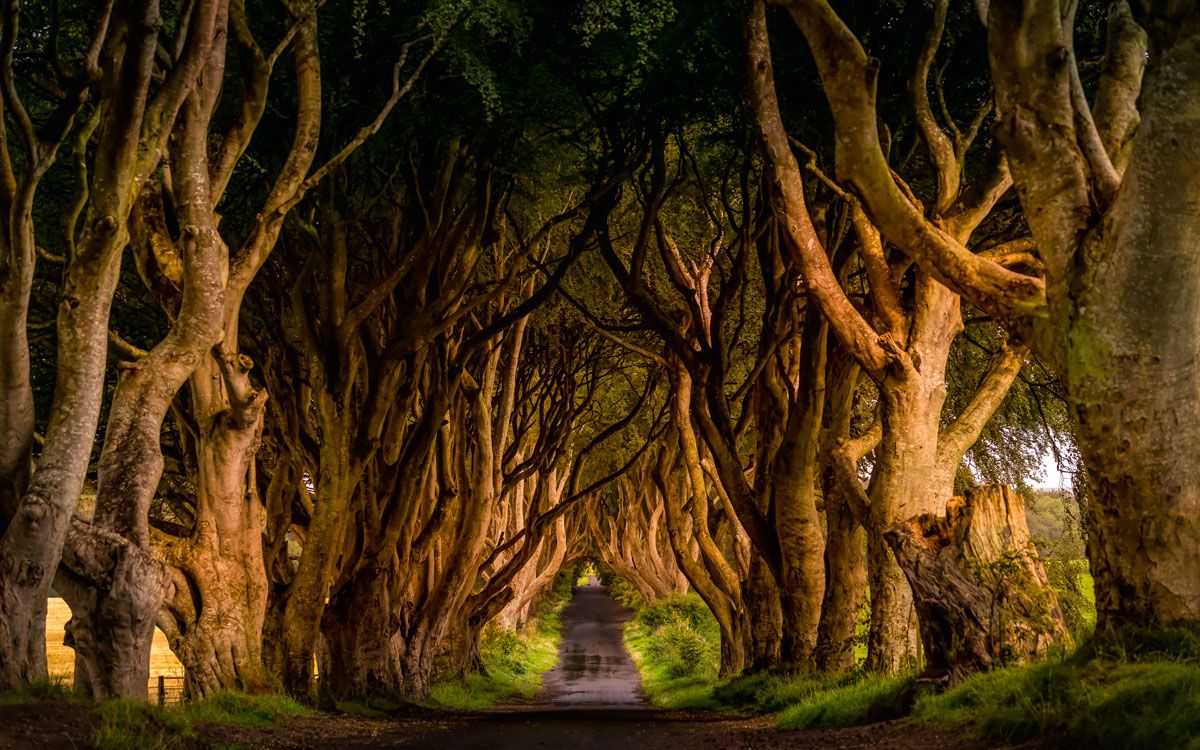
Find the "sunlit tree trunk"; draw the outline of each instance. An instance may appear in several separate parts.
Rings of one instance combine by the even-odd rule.
[[[227,2],[213,2],[196,11],[193,32],[209,50],[203,62],[204,69],[188,97],[169,158],[176,180],[173,192],[182,229],[177,243],[158,235],[146,241],[172,247],[162,252],[175,253],[182,268],[176,281],[183,287],[178,309],[166,338],[133,363],[124,363],[112,400],[99,464],[95,512],[89,522],[73,519],[58,577],[72,613],[66,636],[76,653],[76,689],[96,698],[146,697],[151,639],[168,578],[165,570],[150,552],[149,512],[164,468],[160,442],[163,421],[175,395],[221,335],[226,250],[217,232],[207,158],[209,121],[217,102],[224,73],[224,46],[213,41],[224,36],[228,13]]]
[[[128,217],[138,190],[158,164],[159,154],[180,107],[205,62],[211,40],[212,4],[200,4],[195,26],[188,34],[183,54],[154,94],[150,94],[159,19],[158,3],[148,2],[137,8],[120,7],[100,25],[101,34],[111,26],[114,32],[96,43],[102,65],[97,68],[102,109],[94,160],[88,183],[88,222],[68,261],[58,313],[58,353],[54,404],[37,467],[0,540],[0,689],[45,679],[45,623],[46,601],[88,465],[99,416],[108,342],[109,313],[119,273],[121,252],[128,240]]]
[[[1039,348],[1061,368],[1078,425],[1078,438],[1088,480],[1089,557],[1096,580],[1097,630],[1106,635],[1125,629],[1200,623],[1200,578],[1193,573],[1200,548],[1200,490],[1194,478],[1197,441],[1193,434],[1200,422],[1200,338],[1195,335],[1200,274],[1194,255],[1200,212],[1195,209],[1200,184],[1195,167],[1200,148],[1200,12],[1195,3],[1114,5],[1109,18],[1108,55],[1094,108],[1083,98],[1072,48],[1070,18],[1062,22],[1054,2],[993,2],[988,18],[991,65],[997,91],[999,135],[1007,147],[1015,179],[1039,251],[1045,259],[1050,318],[1039,330]]]

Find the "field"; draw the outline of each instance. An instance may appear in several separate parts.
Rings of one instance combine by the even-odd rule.
[[[51,598],[48,602],[48,609],[46,625],[46,634],[48,669],[51,677],[70,682],[73,677],[74,667],[74,650],[63,644],[64,628],[72,613],[62,598]],[[152,680],[159,675],[183,676],[183,667],[170,650],[164,634],[156,628],[152,648],[150,664],[150,675]]]

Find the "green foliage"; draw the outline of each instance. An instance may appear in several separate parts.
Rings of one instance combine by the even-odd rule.
[[[1116,750],[1149,747],[1200,748],[1200,667],[1193,663],[1166,661],[1127,663],[1073,659],[1025,668],[1012,668],[979,675],[940,695],[920,697],[913,715],[920,721],[956,724],[973,724],[985,738],[1013,743],[1036,737],[1056,737],[1066,744]]]
[[[720,652],[719,630],[715,618],[695,593],[640,605],[624,633],[625,643],[641,673],[643,691],[654,705],[669,708],[713,708],[717,706],[711,694],[716,684]]]
[[[660,626],[656,631],[646,651],[648,657],[665,665],[667,675],[672,678],[688,677],[702,673],[705,669],[705,658],[711,650],[710,645],[701,634],[685,621],[673,621]]]
[[[715,619],[700,597],[694,593],[664,599],[644,606],[636,612],[634,620],[641,626],[652,629],[672,623],[684,623],[693,628],[712,632],[716,627]]]

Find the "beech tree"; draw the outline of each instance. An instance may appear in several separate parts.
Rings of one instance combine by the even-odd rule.
[[[1168,7],[1114,4],[1110,12],[1104,68],[1091,103],[1083,86],[1074,49],[1075,5],[1052,2],[977,2],[988,31],[991,76],[995,89],[995,136],[1002,145],[1032,234],[1024,243],[1040,267],[1015,267],[989,253],[972,253],[955,233],[927,218],[906,199],[888,171],[876,123],[873,65],[855,37],[826,3],[796,3],[789,6],[811,46],[834,114],[839,140],[838,173],[852,187],[883,234],[929,273],[980,307],[1021,326],[1031,326],[1037,353],[1061,372],[1076,422],[1089,490],[1089,558],[1097,577],[1099,632],[1112,634],[1123,627],[1195,622],[1198,596],[1191,577],[1179,574],[1195,547],[1194,498],[1176,472],[1185,470],[1187,452],[1165,447],[1179,432],[1159,429],[1163,419],[1187,421],[1182,415],[1193,404],[1185,362],[1194,343],[1187,304],[1165,305],[1163,299],[1186,300],[1191,271],[1183,268],[1187,229],[1195,212],[1176,202],[1192,183],[1177,155],[1191,147],[1193,114],[1195,4]],[[1156,186],[1172,185],[1170,197],[1158,195]]]
[[[953,478],[965,454],[1001,402],[1022,365],[1026,346],[1018,341],[1002,350],[974,399],[951,425],[942,427],[941,415],[946,393],[946,367],[951,344],[963,328],[959,296],[921,266],[914,273],[910,308],[902,300],[903,267],[889,262],[884,240],[895,242],[906,251],[910,242],[933,241],[964,248],[1011,183],[1003,160],[973,189],[963,188],[966,155],[980,129],[974,123],[966,133],[953,124],[949,136],[934,117],[929,95],[929,72],[943,33],[948,2],[935,3],[934,18],[910,85],[914,118],[938,180],[933,206],[925,206],[888,165],[872,113],[868,147],[847,137],[851,115],[863,118],[863,104],[874,92],[849,83],[848,60],[861,60],[863,80],[867,80],[865,55],[831,8],[825,3],[785,4],[811,47],[835,116],[838,178],[852,185],[855,193],[845,196],[871,291],[870,318],[856,308],[839,283],[808,209],[802,173],[782,121],[774,86],[764,2],[751,3],[747,26],[749,96],[771,172],[771,200],[810,291],[844,347],[880,387],[880,432],[869,496],[860,495],[860,513],[872,535],[872,627],[868,667],[885,672],[899,672],[918,662],[915,645],[900,634],[911,631],[912,602],[909,588],[884,541],[896,523],[924,514],[939,515],[953,493]],[[1036,266],[1026,243],[1019,240],[989,247],[988,283],[1002,284],[1019,304],[1037,281],[1009,269]],[[944,635],[921,623],[928,666],[935,671],[956,657]],[[1023,656],[1041,655],[1049,642],[1066,635],[1055,604],[1041,621],[1050,633]],[[956,637],[980,642],[976,650],[987,653],[991,634],[983,627]],[[902,573],[911,582],[931,572],[911,566]],[[880,211],[876,193],[888,193],[891,215]],[[838,462],[845,472],[853,473],[852,458]],[[842,193],[841,185],[825,177],[829,189]],[[973,516],[978,524],[996,517]],[[861,118],[852,125],[860,129],[868,127]],[[860,163],[870,160],[871,171],[866,173]],[[810,157],[809,169],[821,174]]]
[[[94,31],[77,63],[55,59],[48,61],[66,96],[47,121],[51,131],[41,133],[13,79],[13,55],[20,36],[21,4],[13,2],[4,7],[4,107],[21,125],[24,165],[18,168],[6,141],[2,158],[6,209],[5,316],[5,379],[5,449],[6,525],[0,544],[0,687],[10,688],[46,679],[45,640],[46,602],[84,479],[99,417],[108,340],[109,314],[123,250],[129,237],[129,218],[140,189],[157,169],[177,116],[208,60],[222,3],[196,2],[191,23],[179,24],[170,59],[161,63],[156,56],[162,19],[157,2],[104,4],[87,22]],[[29,388],[26,322],[36,250],[32,208],[38,183],[52,163],[63,140],[71,134],[78,138],[81,166],[77,209],[70,213],[62,255],[67,260],[57,324],[59,335],[55,402],[35,470],[29,469],[34,424]],[[199,252],[200,275],[212,279],[211,261]],[[90,99],[95,110],[81,119],[75,116]],[[108,674],[88,676],[89,684],[102,684]],[[94,137],[97,143],[92,159],[87,156],[87,144]]]

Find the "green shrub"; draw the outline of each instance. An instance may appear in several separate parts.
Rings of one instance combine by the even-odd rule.
[[[667,672],[672,677],[682,677],[695,675],[704,669],[706,657],[711,649],[711,645],[687,622],[677,621],[664,625],[658,629],[655,641],[659,656],[667,666]]]
[[[648,628],[655,628],[672,623],[683,622],[697,630],[709,630],[710,623],[715,626],[715,619],[703,601],[697,595],[690,594],[665,599],[646,605],[637,611],[635,619],[638,624]]]

